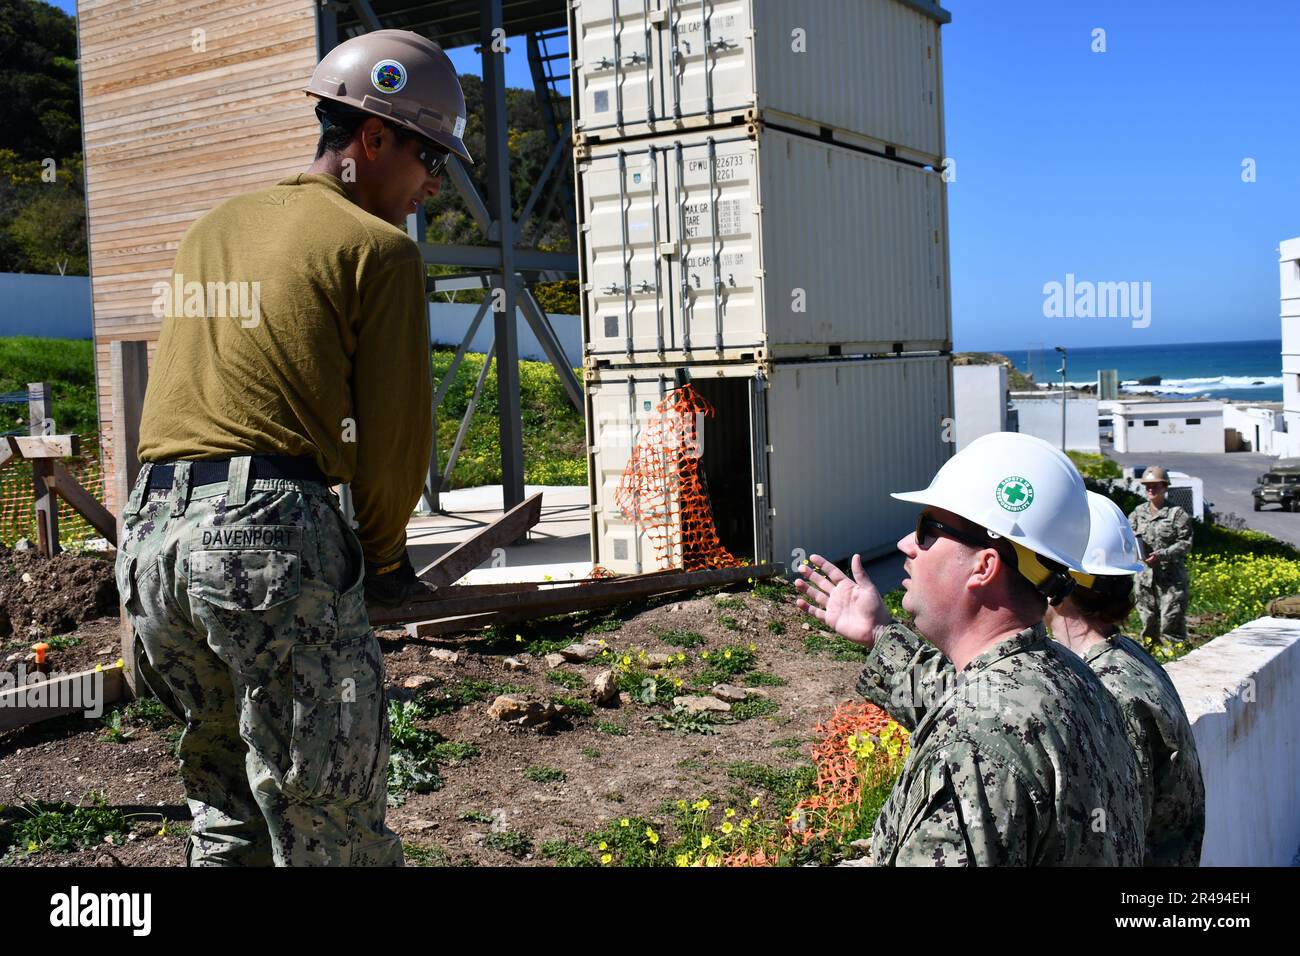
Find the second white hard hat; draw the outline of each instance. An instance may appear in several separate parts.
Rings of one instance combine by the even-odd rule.
[[[1141,561],[1137,541],[1128,519],[1119,507],[1108,498],[1096,492],[1088,491],[1087,495],[1090,514],[1090,529],[1088,541],[1082,564],[1084,571],[1091,575],[1131,575],[1144,570],[1145,564]]]
[[[1046,441],[1020,433],[1000,432],[981,436],[952,457],[938,470],[927,489],[891,494],[897,499],[945,509],[1006,538],[1012,543],[1079,572],[1089,537],[1089,507],[1084,481],[1068,457]]]

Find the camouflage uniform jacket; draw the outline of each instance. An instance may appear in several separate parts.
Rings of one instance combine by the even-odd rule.
[[[1149,567],[1139,573],[1137,581],[1139,585],[1159,584],[1176,584],[1185,582],[1187,577],[1185,561],[1192,545],[1192,522],[1190,516],[1180,506],[1168,504],[1153,514],[1148,504],[1142,502],[1129,516],[1130,524],[1140,542],[1145,545],[1144,556],[1158,551],[1160,559],[1154,568]]]
[[[1070,651],[1048,638],[1041,622],[989,648],[958,673],[942,655],[901,624],[890,625],[877,640],[857,686],[864,695],[911,729],[911,753],[872,830],[872,856],[876,865],[1140,865],[1143,853],[1143,828],[1136,763],[1119,710],[1094,673]]]
[[[1205,791],[1195,740],[1178,692],[1162,666],[1130,638],[1117,634],[1085,651],[1083,657],[1118,703],[1127,725],[1129,737],[1137,756],[1142,792],[1142,803],[1147,818],[1145,866],[1199,866],[1205,822]]]

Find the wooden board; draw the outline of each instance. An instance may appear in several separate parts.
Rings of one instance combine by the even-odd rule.
[[[122,698],[124,691],[123,668],[112,666],[98,671],[90,670],[60,676],[42,683],[38,689],[32,686],[16,687],[0,691],[0,732],[56,717],[88,711],[88,695],[94,695],[97,708],[105,708]],[[102,682],[98,691],[91,682]]]
[[[495,548],[503,548],[519,539],[540,520],[542,495],[540,491],[517,505],[501,517],[419,572],[418,577],[427,584],[436,587],[449,586],[488,559]]]

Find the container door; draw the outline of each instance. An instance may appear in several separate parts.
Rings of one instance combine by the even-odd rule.
[[[724,350],[760,347],[764,343],[760,298],[755,282],[758,268],[757,167],[757,144],[746,137],[716,139],[710,136],[675,142],[664,151],[667,234],[671,248],[668,287],[673,314],[671,347],[689,354],[685,357],[703,361],[724,357]]]
[[[579,165],[585,216],[583,238],[588,353],[600,358],[647,361],[663,350],[671,334],[666,269],[658,254],[663,231],[662,214],[663,202],[661,150],[652,146],[636,150],[617,150],[586,160]]]
[[[574,15],[575,58],[580,64],[576,70],[578,121],[574,129],[590,132],[609,130],[612,134],[620,125],[642,124],[655,115],[658,83],[658,40],[653,11],[659,0],[582,0]]]
[[[666,16],[660,36],[665,72],[663,116],[669,119],[725,113],[740,113],[753,103],[753,45],[749,0],[663,0]]]
[[[754,564],[761,564],[772,560],[771,541],[772,528],[769,496],[767,418],[767,381],[760,373],[750,380],[750,424],[752,457],[753,461],[752,476],[754,487]]]

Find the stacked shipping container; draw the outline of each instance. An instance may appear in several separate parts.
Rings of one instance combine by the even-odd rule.
[[[813,550],[834,557],[883,553],[905,532],[910,510],[888,498],[888,491],[923,486],[948,454],[944,424],[951,417],[950,318],[939,27],[949,16],[927,0],[818,0],[798,6],[776,0],[573,0],[570,19],[594,560],[619,573],[659,569],[640,529],[620,515],[613,496],[642,422],[683,371],[717,412],[702,425],[699,448],[720,536],[729,551],[752,560],[794,564]]]

